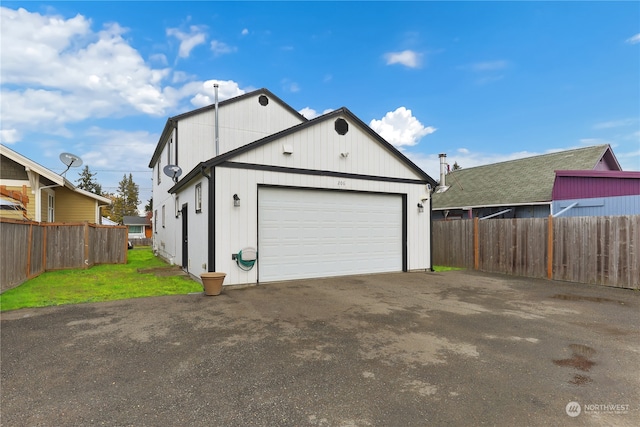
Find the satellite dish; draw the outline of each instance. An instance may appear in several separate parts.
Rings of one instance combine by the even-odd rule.
[[[67,165],[67,169],[60,175],[64,175],[71,167],[77,167],[82,166],[83,162],[81,158],[73,154],[64,152],[59,157],[63,164]]]
[[[164,174],[171,178],[175,182],[177,182],[182,173],[182,169],[177,165],[166,165],[163,169]]]

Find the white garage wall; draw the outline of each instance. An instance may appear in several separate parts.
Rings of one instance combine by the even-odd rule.
[[[277,140],[258,148],[234,157],[232,161],[239,162],[318,170],[324,170],[356,174],[413,179],[424,179],[393,154],[389,150],[368,134],[363,131],[346,117],[341,117],[349,122],[349,130],[346,135],[339,135],[334,129],[336,118],[332,118],[299,131],[282,137]],[[292,154],[283,154],[283,148],[286,144],[293,150]],[[341,153],[348,153],[348,157],[343,157]]]
[[[217,213],[215,238],[216,254],[216,270],[228,273],[224,285],[239,284],[252,284],[257,282],[256,267],[248,272],[242,271],[231,258],[231,254],[235,253],[247,246],[257,247],[258,185],[270,185],[291,187],[328,189],[344,191],[360,191],[378,193],[407,194],[407,266],[409,270],[420,270],[430,268],[429,242],[430,238],[428,200],[424,201],[425,211],[418,213],[417,203],[428,196],[425,185],[338,178],[331,177],[217,167],[215,177],[218,184],[216,191],[216,209]],[[241,207],[233,207],[233,194],[238,194],[241,200]]]

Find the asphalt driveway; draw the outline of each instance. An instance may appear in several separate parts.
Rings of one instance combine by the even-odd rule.
[[[459,272],[386,274],[286,282],[229,290],[214,298],[196,294],[6,312],[1,315],[1,424],[7,426],[418,426],[449,425],[640,425],[640,293],[635,291],[458,271]]]

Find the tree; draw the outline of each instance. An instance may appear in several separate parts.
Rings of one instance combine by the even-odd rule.
[[[153,210],[153,198],[150,198],[145,206],[145,212],[152,212]]]
[[[88,165],[86,165],[79,174],[79,179],[76,179],[77,187],[81,189],[98,195],[102,195],[102,188],[100,184],[95,180],[96,173],[91,172]]]
[[[135,216],[139,215],[137,207],[139,203],[139,187],[134,182],[131,174],[128,176],[125,174],[120,182],[119,182],[116,194],[104,195],[112,199],[112,204],[110,208],[108,217],[113,221],[120,223],[123,223],[123,216]]]

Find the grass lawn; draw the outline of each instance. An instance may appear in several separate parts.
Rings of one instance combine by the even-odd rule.
[[[463,268],[454,267],[440,266],[435,266],[433,267],[434,271],[439,272],[448,271],[463,270]]]
[[[137,269],[147,269],[169,265],[154,256],[150,248],[136,248],[128,251],[128,264],[108,265],[98,265],[85,270],[79,269],[54,271],[46,272],[0,295],[0,311],[31,307],[38,307],[125,299],[143,297],[201,292],[203,285],[185,276],[170,276],[160,277],[152,273],[139,273]]]

